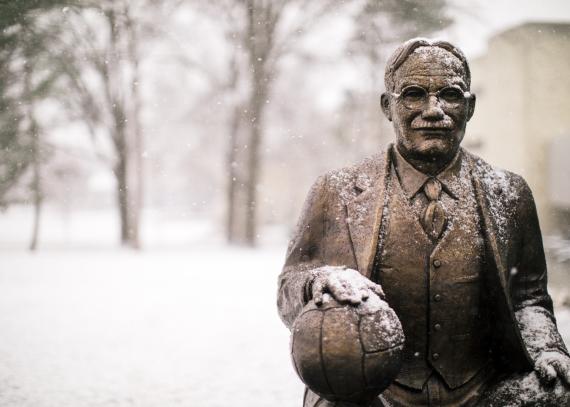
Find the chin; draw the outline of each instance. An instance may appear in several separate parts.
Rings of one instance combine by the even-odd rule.
[[[415,146],[414,151],[416,158],[428,160],[432,161],[436,160],[440,158],[445,158],[452,154],[454,149],[452,145],[446,141],[439,139],[432,139],[430,140],[426,140]]]

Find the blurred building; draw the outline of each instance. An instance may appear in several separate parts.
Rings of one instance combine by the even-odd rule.
[[[497,34],[490,39],[487,53],[471,62],[473,83],[472,90],[477,94],[477,105],[474,117],[470,123],[465,143],[470,149],[493,164],[520,174],[529,182],[536,199],[543,228],[550,232],[559,231],[570,236],[570,23],[526,23]]]

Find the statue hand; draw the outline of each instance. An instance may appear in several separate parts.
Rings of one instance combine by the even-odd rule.
[[[569,385],[570,383],[570,357],[558,351],[545,351],[539,355],[535,363],[535,370],[541,381],[547,384],[551,383],[558,377]]]
[[[353,305],[357,305],[369,298],[371,293],[377,295],[382,299],[386,298],[380,285],[374,283],[365,277],[356,270],[347,268],[343,266],[325,266],[314,270],[315,275],[310,290],[313,299],[317,305],[323,304],[323,295],[326,293],[330,294],[334,299],[342,303],[349,303]]]

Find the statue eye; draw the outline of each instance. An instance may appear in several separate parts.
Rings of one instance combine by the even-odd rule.
[[[416,86],[412,86],[405,88],[402,93],[402,97],[405,101],[414,102],[422,101],[426,99],[427,97],[427,92],[423,88]]]
[[[464,97],[463,92],[457,88],[453,88],[449,87],[451,88],[446,88],[442,89],[439,93],[439,99],[448,102],[457,102],[461,101]]]

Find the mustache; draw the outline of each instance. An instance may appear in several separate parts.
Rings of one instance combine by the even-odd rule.
[[[437,121],[429,121],[419,118],[412,121],[411,126],[412,129],[418,129],[441,130],[451,130],[454,124],[451,118],[447,117]]]

